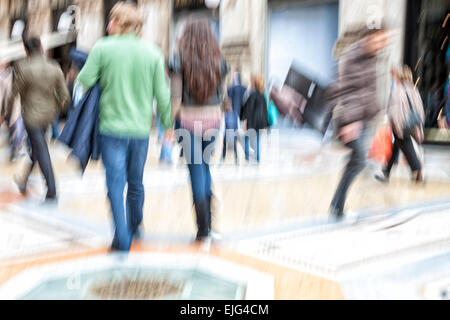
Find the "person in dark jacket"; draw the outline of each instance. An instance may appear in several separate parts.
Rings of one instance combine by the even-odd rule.
[[[260,130],[268,127],[268,112],[266,99],[264,95],[264,86],[262,78],[263,77],[257,76],[252,77],[251,92],[241,110],[240,115],[241,118],[244,122],[245,130],[247,130],[245,138],[245,157],[247,161],[249,161],[250,155],[250,142],[252,142],[252,146],[256,153],[256,159],[259,164],[260,160]]]
[[[366,129],[369,123],[381,109],[377,101],[377,81],[376,72],[377,53],[388,45],[389,34],[382,29],[369,29],[365,26],[344,33],[343,38],[339,40],[335,48],[335,52],[340,55],[339,59],[340,71],[337,83],[330,90],[328,98],[337,105],[334,111],[334,123],[337,128],[337,136],[344,145],[352,150],[350,158],[331,203],[330,212],[330,219],[335,220],[343,219],[344,214],[344,207],[348,190],[355,178],[364,168],[366,164],[367,147],[364,140]]]
[[[52,202],[56,201],[57,195],[54,174],[50,156],[45,136],[45,132],[55,118],[58,113],[65,110],[66,103],[70,100],[70,96],[66,86],[64,76],[62,70],[56,62],[48,60],[44,57],[40,39],[35,37],[31,37],[23,41],[28,58],[15,64],[14,69],[14,88],[20,95],[23,110],[22,112],[25,126],[31,146],[31,164],[22,177],[15,177],[14,179],[20,189],[21,193],[25,193],[27,182],[30,175],[35,165],[39,164],[41,170],[46,180],[47,186],[46,202]],[[8,110],[15,98],[15,94],[12,94],[8,104]]]
[[[241,81],[240,73],[239,72],[235,72],[233,81],[233,85],[229,88],[228,89],[228,96],[231,101],[233,111],[238,115],[240,115],[241,109],[244,103],[244,95],[247,89],[246,87],[242,86]]]
[[[233,146],[236,162],[238,163],[237,145],[238,137],[237,128],[238,130],[239,117],[243,102],[244,95],[247,89],[241,85],[241,81],[239,72],[235,72],[233,81],[233,85],[228,89],[228,97],[231,101],[231,108],[225,108],[225,132],[223,145],[222,160],[223,162],[225,160],[227,148],[229,144],[232,144]]]

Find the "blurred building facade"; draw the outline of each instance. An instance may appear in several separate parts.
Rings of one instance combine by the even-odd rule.
[[[406,9],[406,0],[391,1],[387,0],[263,0],[221,0],[218,9],[208,9],[204,0],[136,0],[144,15],[143,38],[147,41],[159,45],[167,58],[176,46],[176,40],[183,24],[190,15],[205,16],[211,20],[217,31],[224,54],[233,68],[238,68],[242,71],[244,80],[248,80],[252,73],[263,74],[266,80],[273,77],[282,82],[290,64],[295,61],[306,67],[312,67],[311,72],[327,77],[333,73],[331,51],[334,41],[347,25],[356,21],[374,23],[387,16],[397,23],[400,29],[404,29],[404,21]],[[0,0],[0,41],[8,40],[17,20],[25,21],[27,30],[40,35],[57,32],[61,15],[72,5],[77,5],[77,45],[80,49],[88,51],[100,37],[104,36],[108,13],[117,0]],[[400,62],[402,58],[403,42],[401,38],[393,49],[393,60]]]
[[[273,15],[278,14],[282,20],[284,11],[293,11],[311,10],[311,7],[325,8],[333,4],[338,8],[338,17],[334,17],[339,23],[339,33],[348,24],[358,19],[363,21],[380,18],[376,15],[395,14],[400,28],[403,24],[406,0],[391,1],[385,0],[343,0],[339,1],[307,0],[221,0],[218,9],[208,9],[203,0],[135,0],[144,13],[145,21],[143,39],[160,45],[167,58],[173,49],[180,27],[189,15],[205,16],[215,23],[224,53],[232,66],[241,68],[245,74],[260,73],[269,76],[270,29],[273,24]],[[77,26],[77,47],[88,51],[99,37],[104,36],[108,13],[117,0],[0,0],[0,41],[8,40],[17,20],[25,21],[28,30],[40,35],[56,32],[59,19],[69,6],[75,5],[79,8]],[[289,33],[292,28],[288,28],[286,35],[291,37],[293,42],[302,35]],[[329,19],[326,15],[318,14],[317,18]],[[401,57],[401,47],[395,55]],[[308,34],[315,30],[306,30]]]
[[[449,0],[312,0],[140,0],[134,0],[142,10],[144,17],[143,39],[162,48],[167,60],[176,47],[177,39],[187,18],[192,15],[207,17],[211,22],[219,38],[224,54],[232,68],[237,68],[241,70],[244,82],[248,82],[251,74],[262,74],[266,80],[272,79],[282,83],[291,63],[296,63],[325,82],[330,81],[336,72],[331,50],[335,41],[344,31],[346,27],[354,23],[364,23],[375,27],[384,20],[398,31],[393,44],[383,55],[380,70],[387,71],[390,65],[399,65],[406,62],[413,66],[420,58],[419,54],[423,49],[418,50],[415,56],[410,54],[411,48],[418,45],[411,38],[411,28],[406,28],[415,20],[414,12],[422,13],[430,7],[437,16],[448,7]],[[61,16],[70,6],[75,5],[71,11],[76,17],[76,43],[78,48],[89,51],[97,40],[104,35],[110,9],[119,0],[0,0],[0,47],[5,47],[18,20],[26,21],[26,30],[42,35],[58,33]],[[380,75],[380,103],[386,104],[390,84],[388,71]],[[412,36],[423,41],[424,36],[417,34],[422,30],[418,27]],[[208,8],[207,4],[216,2],[220,5],[216,8]],[[69,36],[66,42],[72,41]],[[417,7],[414,11],[410,7]]]

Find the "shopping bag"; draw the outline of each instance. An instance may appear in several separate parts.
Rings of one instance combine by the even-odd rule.
[[[271,101],[269,102],[268,111],[268,119],[269,125],[270,127],[274,127],[277,125],[278,121],[278,112],[276,107],[273,101]]]
[[[392,133],[391,129],[387,126],[382,126],[377,132],[374,138],[370,147],[368,155],[368,159],[374,160],[384,165],[388,162],[392,154]]]

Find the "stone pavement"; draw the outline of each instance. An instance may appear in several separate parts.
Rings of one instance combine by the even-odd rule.
[[[349,220],[340,224],[330,224],[327,220],[327,209],[345,162],[346,150],[332,143],[324,143],[311,131],[287,131],[262,135],[262,164],[234,166],[232,151],[224,165],[217,164],[212,167],[215,195],[215,228],[222,234],[223,240],[212,245],[208,254],[261,271],[274,277],[274,299],[313,299],[418,298],[441,297],[434,288],[444,286],[448,275],[441,268],[432,280],[424,276],[421,281],[413,281],[417,277],[396,277],[397,294],[384,290],[381,284],[405,264],[411,266],[423,262],[450,257],[450,220],[450,148],[436,146],[425,148],[425,174],[428,182],[423,186],[412,185],[408,178],[409,172],[402,159],[398,168],[394,169],[390,185],[384,185],[372,179],[379,166],[373,164],[358,178],[349,195],[348,208],[351,216],[360,215],[359,223]],[[0,149],[0,277],[0,284],[10,282],[24,270],[60,261],[94,255],[104,255],[112,237],[112,228],[101,162],[91,163],[82,178],[73,162],[67,160],[69,151],[59,144],[51,144],[51,153],[54,163],[60,199],[57,206],[49,207],[40,205],[44,189],[43,182],[38,170],[31,177],[28,198],[21,197],[12,181],[12,175],[20,171],[26,160],[22,159],[13,164],[7,162],[7,151],[3,140]],[[195,232],[194,216],[187,170],[182,163],[162,167],[158,165],[159,146],[153,133],[144,179],[146,198],[144,210],[144,239],[133,247],[133,252],[202,253],[204,249],[190,243]],[[377,289],[370,289],[373,281],[359,281],[369,273],[381,283]],[[427,267],[411,268],[412,272],[427,274]],[[177,163],[178,148],[174,149],[174,159]]]

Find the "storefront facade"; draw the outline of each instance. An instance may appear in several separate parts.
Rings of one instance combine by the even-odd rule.
[[[135,0],[144,15],[143,39],[160,47],[167,60],[176,47],[177,38],[187,18],[192,15],[205,17],[209,19],[220,41],[223,53],[233,69],[240,69],[245,83],[249,81],[251,74],[262,74],[268,83],[270,79],[282,83],[291,63],[296,63],[325,82],[331,81],[336,71],[335,62],[330,54],[335,41],[349,25],[356,23],[365,23],[369,26],[376,27],[384,20],[397,30],[393,45],[380,58],[379,101],[382,105],[386,105],[390,86],[389,67],[393,65],[409,64],[415,71],[415,76],[420,78],[419,87],[426,95],[429,90],[424,79],[429,68],[423,62],[426,45],[419,45],[424,38],[425,23],[414,26],[414,20],[419,14],[435,17],[436,25],[441,23],[449,0],[433,0],[429,1],[411,0],[272,0]],[[14,22],[21,18],[25,20],[28,27],[42,35],[57,34],[57,17],[72,4],[77,8],[72,12],[76,17],[77,47],[82,50],[89,51],[98,39],[105,35],[105,29],[110,8],[119,0],[0,0],[0,41],[3,47],[7,46]],[[432,18],[423,18],[428,22]],[[24,10],[19,4],[29,9]],[[422,63],[416,65],[420,58]],[[214,9],[214,1],[218,5]]]

